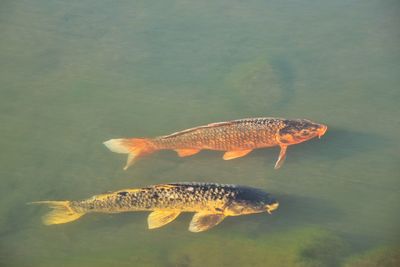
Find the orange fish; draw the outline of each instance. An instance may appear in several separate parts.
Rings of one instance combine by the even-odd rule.
[[[224,151],[223,159],[228,160],[245,156],[254,149],[269,147],[280,146],[281,150],[277,161],[275,165],[275,169],[280,168],[285,160],[287,147],[296,144],[309,140],[317,136],[320,138],[327,130],[327,126],[304,119],[262,118],[250,118],[244,119],[215,123],[188,129],[168,135],[152,138],[143,138],[111,139],[103,143],[113,152],[120,153],[129,154],[124,170],[131,166],[138,157],[160,150],[175,150],[180,157],[190,156],[195,154],[204,149]]]

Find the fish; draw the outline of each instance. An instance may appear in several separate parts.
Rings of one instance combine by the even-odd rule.
[[[127,170],[129,166],[133,165],[137,158],[154,152],[160,150],[175,150],[180,157],[192,156],[204,149],[224,151],[223,160],[229,160],[245,156],[255,149],[280,146],[280,153],[278,159],[275,164],[275,169],[279,169],[283,164],[286,158],[287,147],[290,145],[298,144],[318,136],[320,138],[324,135],[328,127],[323,124],[316,123],[306,119],[295,119],[273,118],[263,117],[265,118],[251,118],[213,123],[188,129],[163,136],[152,138],[123,138],[111,139],[102,143],[111,151],[117,153],[128,154],[128,158],[126,164],[123,169]]]
[[[266,212],[270,214],[278,208],[279,204],[272,196],[261,189],[238,185],[211,183],[185,182],[173,183],[153,185],[141,188],[127,189],[96,195],[90,198],[78,201],[43,201],[31,202],[28,204],[42,204],[47,205],[54,210],[43,216],[43,223],[47,225],[62,224],[74,221],[88,213],[115,213],[141,211],[151,211],[147,219],[148,225],[148,229],[155,229],[163,226],[173,221],[183,212],[193,212],[195,213],[190,223],[189,231],[194,232],[200,232],[205,231],[221,223],[226,217],[243,215]]]

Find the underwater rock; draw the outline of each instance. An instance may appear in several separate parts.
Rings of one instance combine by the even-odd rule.
[[[250,112],[253,111],[266,109],[267,110],[277,103],[281,102],[284,94],[279,76],[266,57],[259,57],[250,62],[239,64],[234,66],[230,73],[226,76],[225,81],[226,85],[230,88],[230,99],[235,102],[234,104],[240,108]]]

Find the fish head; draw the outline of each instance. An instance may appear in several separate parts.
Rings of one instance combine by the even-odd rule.
[[[270,199],[272,200],[267,204],[265,204],[265,210],[270,214],[274,211],[279,207],[279,202],[274,199]]]
[[[328,128],[326,125],[317,123],[304,119],[298,119],[296,120],[285,120],[284,123],[285,126],[279,130],[277,138],[278,143],[288,145],[297,144],[311,139],[318,136],[320,138],[324,135]]]
[[[257,189],[249,188],[242,188],[236,196],[236,197],[229,202],[225,208],[225,214],[231,216],[237,216],[241,215],[257,213],[266,212],[271,213],[279,207],[279,203],[267,193],[263,191]]]

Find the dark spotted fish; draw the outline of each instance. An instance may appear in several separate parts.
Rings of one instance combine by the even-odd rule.
[[[87,213],[114,213],[138,211],[152,211],[148,217],[148,229],[158,228],[171,222],[183,212],[195,212],[189,227],[189,231],[194,232],[199,232],[207,230],[218,224],[227,216],[236,216],[257,213],[266,212],[270,213],[278,208],[278,202],[272,198],[269,194],[259,189],[249,187],[234,185],[228,185],[212,183],[176,183],[155,185],[143,188],[133,189],[126,189],[114,192],[97,195],[81,201],[47,201],[31,202],[34,204],[45,204],[54,209],[43,217],[43,223],[47,225],[67,223],[76,220]]]
[[[285,160],[287,147],[290,145],[297,144],[311,139],[317,136],[320,137],[327,131],[327,126],[322,124],[315,123],[305,119],[294,119],[294,120],[278,118],[251,118],[222,122],[214,123],[185,130],[168,135],[154,138],[111,139],[103,143],[113,152],[129,154],[125,169],[134,163],[134,159],[158,150],[175,150],[181,158],[182,157],[193,155],[204,149],[226,151],[223,157],[224,161],[245,156],[254,149],[261,148],[279,146],[281,149],[279,157],[275,165],[275,169],[280,168]]]

